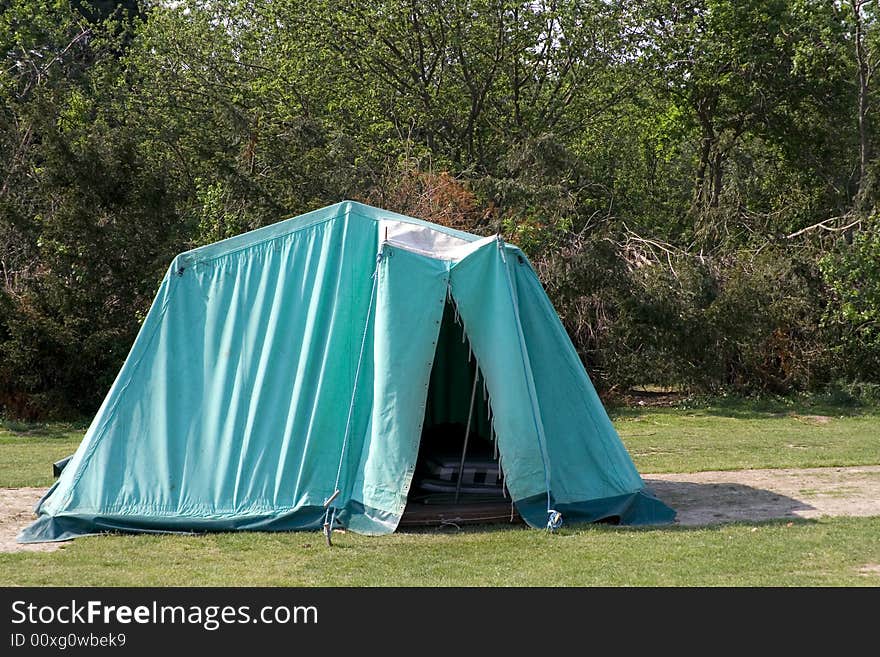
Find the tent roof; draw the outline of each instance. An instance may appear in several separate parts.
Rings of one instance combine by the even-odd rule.
[[[356,217],[365,221],[376,222],[387,220],[426,228],[468,242],[473,242],[484,238],[480,236],[371,206],[360,202],[347,200],[297,216],[179,254],[171,267],[176,268],[191,266],[195,264],[209,261],[282,238],[325,222],[344,216]]]

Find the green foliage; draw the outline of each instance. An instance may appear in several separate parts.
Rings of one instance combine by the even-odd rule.
[[[109,18],[106,23],[85,22],[79,13],[64,3],[16,3],[4,14],[6,62],[16,61],[16,66],[4,66],[3,88],[8,90],[2,126],[2,140],[13,145],[0,198],[0,240],[5,246],[1,263],[5,282],[0,294],[0,405],[13,414],[31,417],[93,410],[108,388],[138,329],[139,314],[147,305],[173,251],[175,197],[158,163],[150,158],[138,135],[137,117],[129,110],[119,57],[128,37],[128,19]],[[18,12],[29,17],[33,32],[20,31]]]
[[[842,11],[831,3],[809,2],[792,3],[781,0],[696,0],[684,3],[661,0],[639,3],[644,34],[641,56],[657,89],[660,106],[652,136],[661,146],[671,137],[691,140],[693,191],[690,213],[696,222],[695,233],[707,245],[726,239],[730,224],[750,223],[747,213],[774,211],[761,194],[738,194],[737,183],[755,184],[752,173],[746,170],[732,177],[735,160],[746,154],[764,166],[788,159],[803,160],[796,165],[809,171],[826,148],[826,133],[815,131],[816,125],[828,125],[838,117],[851,93],[848,85]],[[806,144],[817,153],[803,157]],[[733,216],[728,211],[732,205],[740,212]],[[835,181],[847,180],[837,172]],[[748,148],[752,140],[759,148]]]
[[[832,250],[820,259],[819,263],[826,278],[833,296],[825,317],[825,324],[839,335],[832,348],[842,363],[838,374],[849,380],[876,382],[877,373],[880,369],[880,215],[875,215],[864,220],[863,224],[851,239],[841,238]]]
[[[823,337],[817,327],[823,308],[821,299],[822,285],[815,267],[772,245],[756,256],[746,253],[733,256],[714,277],[717,293],[705,310],[706,325],[710,332],[700,370],[691,376],[705,388],[727,385],[741,391],[755,391],[775,394],[812,387],[815,383],[826,379],[829,364],[823,350]]]
[[[652,382],[700,391],[784,392],[877,381],[880,359],[876,309],[877,220],[847,230],[853,239],[833,245],[827,230],[873,212],[880,161],[872,160],[861,174],[854,14],[847,3],[769,0],[490,2],[486,0],[339,2],[304,0],[205,2],[10,0],[0,13],[0,409],[29,417],[93,411],[118,369],[173,254],[346,198],[357,198],[482,234],[499,232],[528,251],[590,372],[603,389]],[[876,10],[870,2],[862,8],[863,43],[870,65],[880,52]]]

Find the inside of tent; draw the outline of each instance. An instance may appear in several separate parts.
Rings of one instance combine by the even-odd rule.
[[[460,318],[452,301],[447,299],[442,320],[430,379],[418,458],[409,493],[407,507],[400,524],[405,526],[457,524],[464,522],[515,521],[519,519],[505,486],[500,456],[492,425],[491,399]]]

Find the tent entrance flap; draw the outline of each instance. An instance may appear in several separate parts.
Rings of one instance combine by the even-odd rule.
[[[511,521],[511,501],[505,487],[497,445],[492,428],[491,406],[483,377],[462,325],[457,319],[454,305],[447,298],[430,378],[423,428],[420,439],[417,461],[402,525],[429,525],[450,522],[502,520]]]

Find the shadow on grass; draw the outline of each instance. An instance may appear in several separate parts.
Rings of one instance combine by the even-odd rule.
[[[800,519],[798,512],[816,510],[813,506],[801,500],[773,491],[737,483],[724,482],[716,483],[704,483],[646,478],[645,483],[659,498],[678,512],[677,525],[683,526],[703,527],[720,523],[769,521],[779,519],[789,521]]]
[[[530,531],[528,525],[517,515],[514,521],[500,521],[489,522],[467,521],[458,522],[447,520],[439,521],[435,524],[411,525],[399,526],[394,534],[421,535],[431,534],[438,535],[479,534],[488,533],[492,534],[517,530]]]
[[[51,439],[68,438],[72,435],[81,435],[85,433],[89,424],[87,420],[79,420],[67,422],[33,423],[7,419],[0,419],[0,436],[24,438],[46,438]]]
[[[678,512],[677,523],[671,524],[643,526],[623,526],[612,523],[577,523],[563,525],[570,529],[612,525],[615,529],[639,531],[709,529],[731,524],[780,523],[810,523],[815,521],[799,517],[798,512],[816,510],[813,506],[801,500],[772,491],[736,483],[702,483],[687,481],[673,481],[646,478],[645,483],[658,497]],[[527,528],[522,521],[512,522],[458,524],[447,522],[434,525],[406,527],[398,532],[407,534],[492,533]]]
[[[433,526],[405,527],[388,536],[366,537],[379,541],[397,536],[457,536],[470,535],[497,536],[513,532],[520,532],[562,537],[573,536],[586,532],[604,532],[627,533],[721,531],[734,527],[802,527],[817,524],[817,520],[797,517],[756,520],[743,520],[719,522],[705,525],[694,525],[670,524],[633,526],[599,522],[589,523],[567,523],[551,534],[545,530],[529,528],[522,520],[512,523],[468,524],[457,527],[447,525],[440,527]],[[135,540],[141,537],[160,538],[170,537],[200,540],[213,537],[222,540],[244,539],[246,535],[258,535],[262,541],[279,542],[286,545],[293,541],[298,542],[301,549],[308,549],[341,551],[357,549],[362,546],[345,543],[346,531],[334,531],[332,547],[327,547],[321,530],[305,530],[299,531],[255,532],[247,531],[231,532],[227,531],[183,533],[146,533],[109,531],[61,543],[62,548],[75,542],[84,542],[110,537],[123,537]],[[239,549],[252,550],[255,546],[243,543]]]
[[[677,416],[706,416],[748,420],[801,419],[809,423],[819,425],[833,418],[867,416],[880,414],[880,407],[839,404],[824,402],[773,400],[719,400],[704,404],[686,403],[673,407],[653,407],[649,406],[629,407],[612,406],[608,408],[610,419],[624,419],[638,417],[649,414]]]

